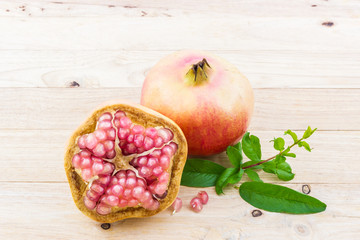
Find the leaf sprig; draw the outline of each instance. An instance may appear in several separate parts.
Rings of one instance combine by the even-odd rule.
[[[296,158],[296,154],[289,151],[295,146],[302,147],[311,152],[310,145],[304,140],[309,138],[318,128],[313,129],[309,126],[300,139],[296,133],[290,130],[285,131],[283,135],[290,135],[293,141],[291,145],[285,147],[285,140],[281,137],[272,139],[274,149],[279,152],[272,157],[262,160],[261,144],[259,138],[247,132],[239,143],[233,146],[229,146],[226,151],[228,158],[232,165],[229,169],[208,160],[194,159],[188,159],[185,166],[181,182],[182,185],[194,187],[204,187],[215,186],[215,190],[218,195],[222,194],[225,187],[229,184],[236,184],[240,182],[245,173],[253,182],[247,182],[242,184],[239,189],[240,196],[246,201],[254,206],[265,210],[277,212],[295,213],[312,213],[324,211],[327,208],[325,204],[316,199],[285,187],[272,184],[263,183],[256,170],[262,170],[267,173],[274,174],[281,180],[285,181],[289,181],[293,179],[295,175],[287,161],[287,157]],[[243,152],[249,161],[243,162]]]

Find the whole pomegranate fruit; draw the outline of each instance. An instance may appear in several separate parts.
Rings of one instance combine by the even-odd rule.
[[[218,153],[224,151],[227,146],[234,144],[239,141],[249,125],[254,105],[253,92],[249,81],[240,73],[236,67],[225,60],[208,52],[188,50],[176,52],[163,58],[151,69],[147,75],[143,85],[141,97],[141,104],[157,111],[172,119],[178,124],[185,134],[188,144],[189,150],[189,154],[206,156]]]
[[[107,105],[96,110],[73,134],[68,145],[65,156],[65,168],[73,198],[77,206],[83,213],[96,221],[110,223],[126,218],[151,216],[169,207],[175,200],[179,189],[182,172],[187,156],[187,145],[185,137],[180,129],[173,121],[158,113],[143,106],[126,103],[116,103]]]

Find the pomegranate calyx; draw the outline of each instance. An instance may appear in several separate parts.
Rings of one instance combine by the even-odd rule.
[[[209,77],[209,74],[211,74],[211,67],[205,58],[202,59],[202,60],[195,64],[193,64],[186,74],[185,76],[185,80],[186,84],[193,86],[199,86],[207,82]]]

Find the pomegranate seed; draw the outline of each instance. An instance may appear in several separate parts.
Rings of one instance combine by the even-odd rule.
[[[157,135],[157,130],[154,128],[150,128],[152,127],[148,128],[145,130],[145,135],[151,138],[155,138]]]
[[[91,159],[87,157],[86,157],[82,159],[81,164],[81,168],[87,168],[91,167]]]
[[[200,198],[197,197],[193,198],[190,202],[190,206],[194,212],[198,212],[197,213],[201,211],[203,207],[203,205]]]
[[[107,136],[106,132],[104,130],[100,129],[99,129],[94,132],[95,136],[99,141],[103,141],[106,140]]]
[[[144,194],[145,190],[142,186],[138,186],[134,188],[132,193],[133,197],[138,198],[136,199],[141,199],[142,195]]]
[[[140,166],[144,166],[147,165],[147,161],[148,161],[147,157],[141,157],[138,159],[138,163]]]
[[[159,178],[158,181],[164,183],[165,183],[169,182],[170,176],[168,172],[163,172]]]
[[[94,162],[92,166],[92,170],[94,174],[94,175],[98,175],[100,173],[104,170],[104,165],[102,163]]]
[[[96,146],[98,142],[96,137],[95,134],[91,133],[86,137],[85,142],[86,148],[91,149],[92,149]]]
[[[153,148],[154,148],[154,140],[148,137],[145,137],[144,140],[144,146],[145,150],[149,150]]]
[[[128,200],[129,199],[131,198],[132,194],[132,189],[125,189],[123,195],[124,198]]]
[[[134,178],[136,177],[128,177],[126,181],[126,188],[131,188],[131,189],[135,187],[137,183],[136,179]]]
[[[165,146],[162,150],[162,152],[164,155],[171,156],[173,155],[173,151],[172,147],[168,146]]]
[[[103,174],[111,174],[114,170],[114,165],[110,163],[105,163],[104,165],[104,169],[102,173]]]
[[[111,207],[110,207],[107,205],[103,203],[99,203],[101,204],[98,204],[96,210],[98,214],[102,215],[106,215],[110,213],[111,213]]]
[[[94,182],[90,188],[90,189],[94,191],[98,194],[100,195],[104,193],[105,189],[99,184],[95,183]]]
[[[107,131],[107,135],[108,139],[114,141],[116,137],[116,132],[114,128],[109,129]]]
[[[154,176],[159,177],[163,171],[162,167],[160,166],[156,166],[158,167],[153,168],[152,173]]]
[[[151,154],[148,155],[151,157],[159,158],[161,155],[161,150],[159,149],[154,150]]]
[[[160,162],[159,162],[161,167],[164,169],[167,169],[169,167],[170,163],[170,158],[167,156],[161,156],[160,158]]]
[[[92,176],[91,170],[89,169],[83,169],[81,173],[82,178],[86,181],[90,180]]]
[[[156,137],[158,138],[155,138],[155,147],[159,148],[160,147],[164,144],[164,140],[160,137]]]
[[[88,198],[89,199],[95,202],[99,199],[100,195],[99,195],[95,192],[91,190],[89,190],[86,195]]]
[[[154,191],[157,195],[161,195],[164,194],[167,188],[167,183],[157,183],[155,188]]]
[[[101,175],[97,176],[100,178],[97,180],[101,185],[106,185],[106,186],[110,183],[111,179],[109,175]],[[111,165],[113,168],[113,165],[112,164],[108,164]]]
[[[86,195],[84,198],[84,203],[87,208],[91,210],[93,210],[96,206],[96,201],[94,201],[90,200]]]
[[[84,135],[80,137],[79,136],[78,143],[79,148],[83,149],[84,148],[86,147],[85,141],[86,137],[86,135]]]
[[[154,167],[158,164],[158,160],[156,158],[150,157],[148,160],[147,165],[149,168],[153,168]]]
[[[119,198],[115,196],[111,195],[110,195],[106,197],[103,202],[107,204],[112,207],[115,206],[117,206],[119,202]]]
[[[182,201],[181,199],[177,197],[173,203],[172,202],[171,209],[173,210],[172,215],[180,211],[182,207]]]
[[[119,197],[122,195],[124,188],[120,185],[117,184],[117,185],[112,186],[111,191],[112,194]]]
[[[167,196],[168,192],[167,190],[161,195],[155,194],[154,197],[158,199],[163,199]]]
[[[139,204],[138,200],[134,199],[132,199],[128,201],[128,207],[133,207]]]
[[[126,171],[124,170],[119,171],[117,174],[116,172],[116,177],[120,179],[123,178],[127,177],[126,176]]]
[[[78,154],[74,155],[74,156],[72,160],[72,163],[75,168],[80,168],[81,166],[81,158],[79,154]]]
[[[130,127],[132,124],[131,120],[127,117],[121,117],[120,120],[120,127],[123,128],[130,128]]]
[[[135,125],[132,129],[133,134],[141,134],[145,131],[144,127],[139,125]]]
[[[119,202],[118,207],[126,207],[128,203],[128,201],[124,199],[121,199]]]
[[[127,115],[122,111],[117,111],[114,115],[114,117],[120,119],[121,117],[125,117]]]
[[[104,113],[100,116],[98,120],[99,122],[107,120],[112,120],[112,115],[110,113],[106,112],[107,113]]]
[[[140,176],[144,177],[145,178],[151,176],[151,171],[148,167],[142,166],[144,167],[139,168],[139,172]]]
[[[98,122],[98,126],[96,126],[100,129],[102,129],[106,130],[112,128],[112,124],[110,120],[103,120],[105,121],[100,121]]]
[[[200,191],[197,195],[197,197],[202,201],[200,202],[204,205],[207,204],[207,203],[209,199],[209,197],[206,191]]]
[[[141,147],[143,146],[144,136],[139,134],[136,134],[134,137],[134,142],[136,147]]]
[[[132,170],[128,170],[126,171],[127,177],[136,177],[135,171],[134,173]]]
[[[116,152],[117,151],[113,150],[106,153],[106,158],[111,159],[112,159],[116,156]]]
[[[114,149],[114,141],[113,141],[108,140],[104,142],[104,147],[106,151],[110,151]]]
[[[154,210],[158,209],[160,204],[159,203],[158,201],[154,200],[153,200],[152,204],[147,207],[148,210]]]
[[[130,130],[128,129],[120,128],[118,132],[119,138],[121,140],[123,140],[127,138],[130,134]]]

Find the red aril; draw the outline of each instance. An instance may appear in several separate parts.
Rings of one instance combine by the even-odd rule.
[[[182,201],[181,199],[177,197],[173,203],[172,202],[171,208],[173,212],[172,211],[172,215],[180,211],[182,207]]]
[[[190,202],[190,206],[193,211],[198,213],[203,209],[203,205],[201,199],[197,197],[193,198]]]
[[[202,201],[200,202],[204,205],[207,204],[207,203],[209,199],[209,197],[206,191],[200,191],[197,195],[197,197]]]

